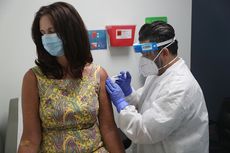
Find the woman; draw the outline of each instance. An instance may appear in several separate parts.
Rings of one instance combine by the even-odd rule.
[[[92,63],[93,59],[91,54],[87,31],[81,18],[77,11],[69,4],[62,2],[57,2],[50,5],[41,7],[35,16],[32,27],[32,34],[33,40],[36,46],[38,59],[35,62],[37,66],[29,70],[26,73],[23,79],[22,92],[23,126],[23,132],[18,152],[22,153],[49,152],[47,153],[66,152],[96,152],[100,153],[109,152],[125,152],[118,133],[116,125],[114,121],[112,107],[109,101],[105,86],[105,81],[107,77],[106,71],[99,66]]]

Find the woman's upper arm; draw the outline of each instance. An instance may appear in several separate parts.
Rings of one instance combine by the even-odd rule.
[[[106,72],[102,67],[100,70],[100,81],[99,100],[99,117],[98,115],[99,121],[100,130],[102,137],[103,141],[108,151],[112,153],[125,153],[124,148],[119,135],[116,124],[115,125],[113,110],[112,105],[109,99],[108,95],[106,91],[105,84],[105,80],[106,80],[108,76]]]
[[[100,84],[99,101],[99,121],[101,125],[106,126],[104,125],[111,126],[116,126],[114,121],[113,110],[112,105],[109,99],[108,95],[106,91],[105,84],[105,80],[106,80],[108,76],[106,72],[102,67],[100,70]]]
[[[23,128],[22,141],[25,140],[30,142],[34,144],[39,144],[41,139],[41,124],[39,114],[39,97],[37,84],[37,80],[35,75],[32,70],[29,70],[24,76],[23,80],[22,89],[22,102],[23,122]]]

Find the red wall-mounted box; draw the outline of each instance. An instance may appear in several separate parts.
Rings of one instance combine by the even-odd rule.
[[[136,26],[134,25],[110,25],[106,26],[106,28],[107,31],[109,36],[110,46],[114,47],[127,46],[132,46],[133,44],[134,39],[135,31]]]

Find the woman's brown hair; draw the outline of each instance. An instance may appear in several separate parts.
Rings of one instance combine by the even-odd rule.
[[[71,5],[67,3],[63,2],[57,2],[50,5],[41,7],[36,14],[32,26],[32,37],[34,42],[36,46],[37,54],[38,58],[35,61],[36,65],[38,65],[42,72],[48,77],[59,79],[63,78],[65,74],[63,69],[54,56],[50,55],[44,48],[42,44],[41,38],[42,34],[40,31],[40,27],[39,23],[42,16],[47,15],[51,18],[55,31],[62,41],[63,42],[64,54],[68,62],[69,67],[68,68],[70,74],[73,78],[80,79],[82,78],[82,73],[84,68],[87,63],[92,63],[93,59],[90,50],[90,45],[88,37],[88,33],[83,21],[81,17],[75,8]]]

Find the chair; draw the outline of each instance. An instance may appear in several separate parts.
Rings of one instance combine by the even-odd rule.
[[[210,133],[209,139],[210,137],[209,152],[212,153],[229,153],[230,151],[230,97],[227,97],[223,99],[220,111],[218,120],[216,121],[209,121],[209,135]]]
[[[132,142],[120,129],[121,128],[118,128],[119,134],[120,136],[125,149],[127,149],[131,146]]]
[[[1,136],[0,137],[0,153],[3,153],[3,144]]]
[[[222,147],[226,149],[230,152],[230,97],[225,97],[223,101],[222,106],[220,113],[218,124],[218,129],[220,144]]]
[[[15,153],[17,152],[18,140],[18,98],[15,98],[10,100],[9,107],[8,120],[6,132],[5,145],[5,153]]]

